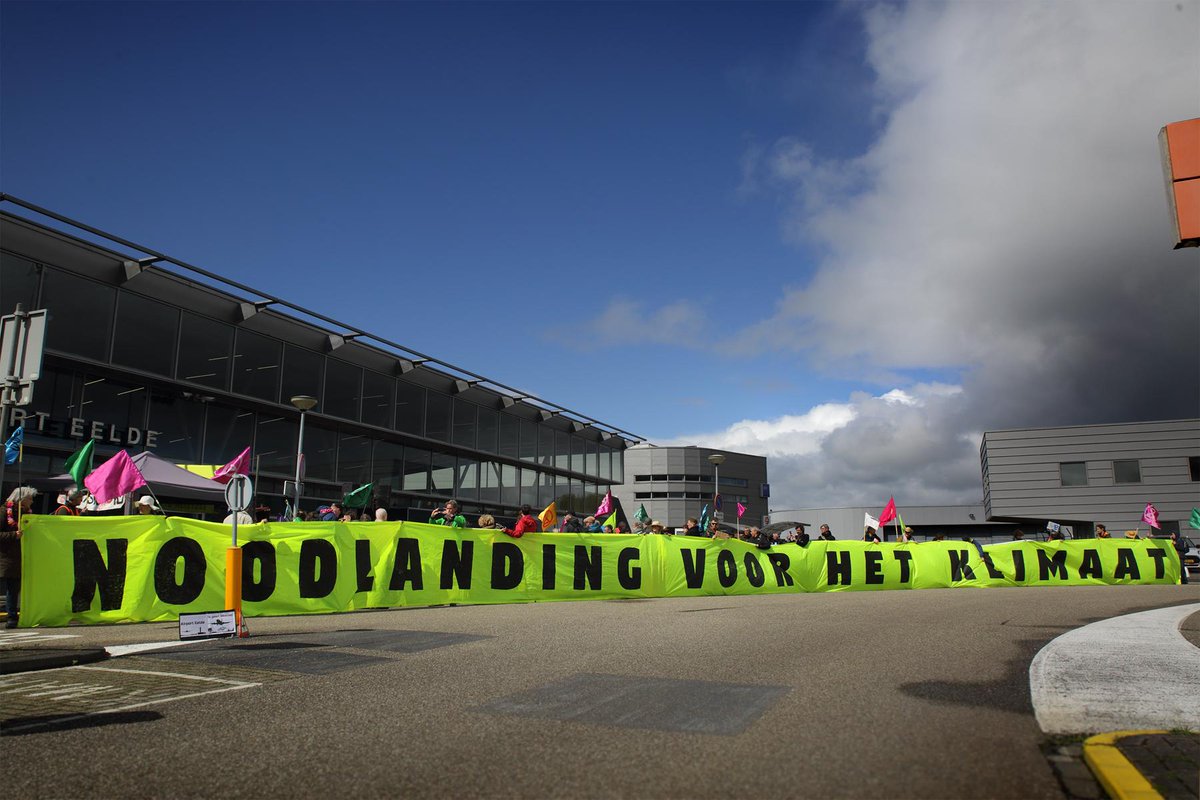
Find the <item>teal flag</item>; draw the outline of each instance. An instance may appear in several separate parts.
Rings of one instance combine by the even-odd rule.
[[[645,509],[642,503],[634,514],[634,518],[638,521],[644,524],[650,520],[650,516]]]
[[[362,508],[367,506],[371,499],[373,487],[373,482],[362,486],[344,496],[343,506],[350,508]]]
[[[701,531],[707,532],[709,523],[709,507],[706,503],[701,512],[699,523]]]
[[[1189,523],[1191,528],[1196,529],[1200,529],[1200,508],[1196,508],[1194,507],[1191,512]]]

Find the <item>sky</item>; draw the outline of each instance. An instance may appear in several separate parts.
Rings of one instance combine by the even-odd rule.
[[[1157,138],[1163,124],[1200,116],[1200,2],[474,3],[64,3],[0,3],[0,190],[638,434],[656,444],[693,444],[767,456],[775,508],[981,503],[979,444],[985,430],[1200,416],[1200,250],[1174,250]]]

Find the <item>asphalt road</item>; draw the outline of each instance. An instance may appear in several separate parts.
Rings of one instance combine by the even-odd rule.
[[[99,672],[81,668],[24,674],[0,696],[5,795],[15,797],[314,797],[334,795],[433,797],[1063,797],[1030,706],[1028,666],[1040,647],[1060,634],[1091,621],[1200,599],[1200,585],[896,591],[431,608],[253,620],[250,640],[208,642],[110,659]],[[63,629],[77,645],[164,641],[177,638],[174,624]],[[71,707],[121,690],[120,712],[69,719]]]

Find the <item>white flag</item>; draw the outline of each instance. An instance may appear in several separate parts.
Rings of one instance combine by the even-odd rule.
[[[873,517],[868,513],[864,513],[864,528],[869,527],[877,530],[881,527],[878,519]]]

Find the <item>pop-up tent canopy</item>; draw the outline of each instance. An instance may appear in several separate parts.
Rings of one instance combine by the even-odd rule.
[[[217,501],[223,499],[225,489],[224,485],[186,470],[146,450],[130,457],[156,495],[182,499]],[[70,474],[63,474],[39,481],[45,489],[64,489],[75,482]]]

